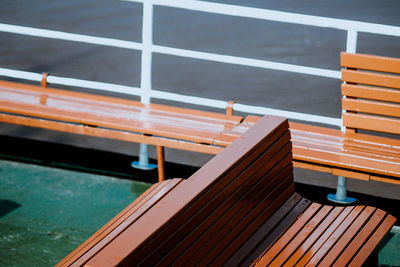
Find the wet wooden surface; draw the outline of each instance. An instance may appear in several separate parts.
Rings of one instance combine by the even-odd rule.
[[[294,189],[290,134],[287,120],[276,117],[264,117],[248,131],[215,157],[187,180],[176,179],[160,183],[152,187],[141,197],[66,259],[59,266],[80,266],[84,264],[91,266],[139,265],[148,266],[187,265],[242,266],[291,265],[330,265],[345,266],[352,261],[359,263],[365,262],[383,237],[390,230],[389,225],[394,223],[395,218],[381,210],[371,207],[360,206],[350,207],[335,207],[313,203],[297,194]]]

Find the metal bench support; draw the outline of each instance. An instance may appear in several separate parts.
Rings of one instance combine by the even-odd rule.
[[[331,201],[337,203],[344,204],[348,204],[352,203],[356,201],[356,198],[348,197],[347,196],[347,178],[346,178],[342,176],[338,176],[338,181],[337,185],[336,194],[328,194],[327,198]]]
[[[155,164],[149,163],[148,145],[146,144],[141,143],[140,145],[139,160],[140,161],[133,161],[131,164],[132,167],[135,168],[143,170],[151,170],[157,168],[157,165]]]

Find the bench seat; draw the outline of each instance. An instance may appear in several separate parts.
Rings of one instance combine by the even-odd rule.
[[[166,147],[211,154],[217,154],[224,148],[218,141],[221,133],[234,127],[239,127],[243,117],[230,114],[223,114],[183,108],[153,104],[146,105],[135,101],[57,89],[52,89],[44,87],[4,81],[0,81],[0,122],[16,124],[26,126],[43,128],[53,130],[120,140],[143,143],[157,146],[157,157],[159,169],[159,180],[164,179],[163,162],[163,148]],[[229,103],[227,103],[227,113],[229,113]]]
[[[391,183],[396,184],[400,184],[400,140],[365,134],[344,133],[337,129],[315,126],[292,122],[289,125],[291,133],[293,146],[293,160],[295,168],[296,167],[330,173],[334,175],[369,181],[371,180]],[[245,132],[261,118],[256,116],[247,116],[243,121],[241,125],[223,131],[217,139],[217,143],[226,146],[228,145]]]
[[[290,127],[292,135],[294,160],[294,166],[314,170],[328,172],[335,175],[364,180],[374,180],[400,184],[400,140],[361,134],[342,133],[340,130],[330,129],[296,123],[290,123]]]
[[[114,98],[55,89],[50,89],[37,86],[1,81],[0,86],[0,111],[14,114],[18,114],[63,122],[68,122],[96,127],[111,128],[120,130],[179,139],[206,144],[213,144],[216,137],[223,129],[232,127],[240,123],[242,119],[240,116],[230,116],[223,114],[153,104],[145,105],[139,102]]]
[[[327,266],[334,264],[338,266],[346,266],[350,264],[357,266],[375,261],[374,253],[378,244],[391,228],[396,219],[382,210],[363,206],[335,207],[311,202],[296,193],[294,185],[290,135],[287,119],[269,116],[260,120],[245,133],[186,180],[176,179],[160,182],[152,187],[88,240],[58,264],[58,266],[170,266],[207,266],[264,266],[268,265],[279,266],[285,264],[289,266],[305,264]]]

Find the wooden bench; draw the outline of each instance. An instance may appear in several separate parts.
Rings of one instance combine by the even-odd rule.
[[[400,184],[400,74],[400,59],[359,54],[341,53],[342,77],[342,100],[344,132],[318,127],[294,123],[290,125],[293,137],[295,166],[320,171],[329,172],[336,175],[365,180],[373,180]],[[390,137],[383,137],[376,133],[392,134]]]
[[[164,147],[174,148],[213,154],[217,154],[258,121],[261,117],[253,116],[241,117],[232,115],[232,103],[228,104],[227,114],[221,114],[152,104],[144,105],[139,102],[55,89],[44,88],[47,84],[44,78],[41,87],[8,82],[0,82],[0,112],[0,121],[10,123],[108,138],[144,143],[157,146],[157,156],[160,180],[164,179]],[[400,184],[400,141],[398,137],[400,133],[400,59],[357,54],[341,53],[342,68],[343,121],[346,131],[291,122],[290,127],[292,136],[294,165],[296,167],[326,172],[336,175],[364,180],[372,180]],[[392,134],[396,137],[384,137],[371,133],[360,133],[358,129]]]
[[[227,102],[227,114],[222,114],[155,104],[145,105],[137,101],[127,100],[90,94],[47,88],[46,75],[45,74],[41,86],[36,86],[12,82],[0,81],[0,122],[15,124],[73,133],[147,144],[157,146],[157,156],[159,171],[159,180],[164,180],[164,147],[194,151],[203,153],[216,154],[224,148],[221,144],[221,140],[224,140],[225,131],[231,132],[240,127],[247,129],[246,122],[242,117],[232,115],[232,102]]]
[[[294,166],[296,167],[330,173],[334,175],[370,181],[371,180],[396,184],[400,184],[400,59],[359,54],[341,53],[342,77],[342,99],[344,131],[299,123],[290,122],[290,128],[292,137]],[[227,145],[247,129],[242,129],[225,140]],[[261,118],[249,115],[246,119],[249,127]],[[390,134],[390,137],[379,136],[380,133]]]
[[[382,210],[364,206],[333,207],[311,202],[296,193],[293,181],[292,150],[287,119],[269,116],[260,120],[245,133],[186,180],[178,179],[167,180],[154,185],[100,230],[58,264],[58,266],[165,266],[169,265],[178,266],[206,265],[219,266],[267,266],[296,265],[345,266],[349,265],[358,266],[367,263],[374,263],[374,254],[376,247],[392,226],[396,219]]]

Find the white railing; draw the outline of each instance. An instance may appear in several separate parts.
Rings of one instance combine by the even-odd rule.
[[[141,72],[141,88],[98,82],[54,76],[47,77],[50,83],[104,90],[115,92],[140,96],[143,103],[150,103],[152,98],[156,98],[224,109],[228,106],[226,101],[177,94],[153,89],[151,83],[152,57],[153,53],[157,53],[190,58],[268,69],[278,70],[338,79],[341,77],[340,71],[254,59],[242,57],[189,50],[157,45],[153,44],[153,6],[163,6],[217,14],[242,17],[287,23],[292,23],[311,26],[332,28],[347,31],[346,52],[356,52],[357,32],[363,32],[395,36],[400,36],[400,27],[346,20],[328,18],[277,11],[192,0],[123,0],[126,1],[143,3],[143,18],[142,43],[56,31],[26,27],[0,23],[0,31],[33,36],[80,42],[142,51]],[[262,115],[269,114],[287,117],[291,119],[321,123],[340,127],[342,124],[341,119],[282,110],[235,103],[232,108],[237,111]],[[37,81],[41,81],[41,74],[0,68],[0,75]]]

